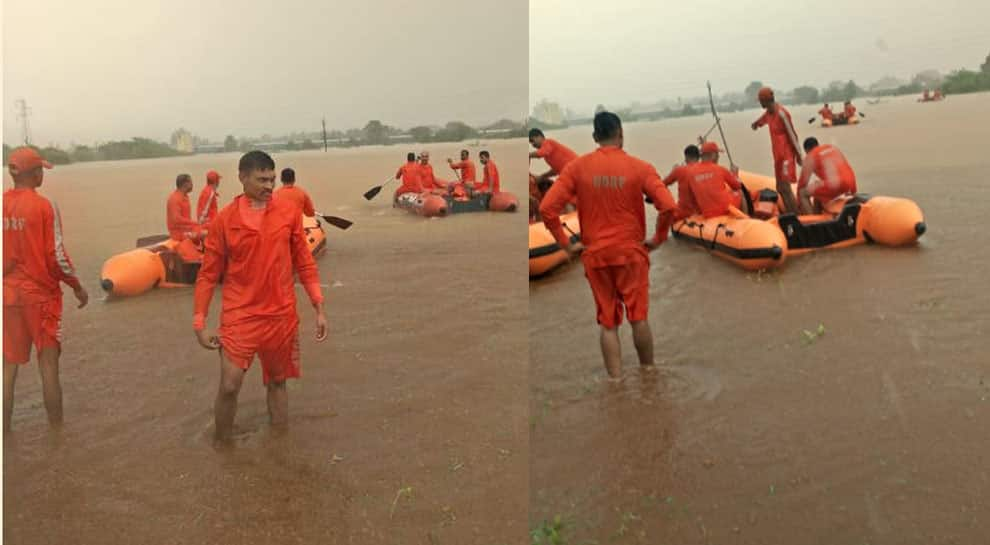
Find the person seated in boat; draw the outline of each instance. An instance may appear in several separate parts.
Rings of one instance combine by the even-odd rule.
[[[553,178],[559,174],[567,164],[577,158],[577,153],[555,140],[546,138],[543,132],[539,128],[534,128],[529,131],[528,140],[536,151],[529,153],[529,159],[543,159],[552,169],[537,176],[536,183],[543,194],[548,190]]]
[[[940,100],[944,98],[942,93],[940,89],[936,89],[932,98],[934,100]]]
[[[834,115],[832,110],[829,104],[825,103],[822,109],[821,108],[818,112],[821,117],[823,121],[828,121],[832,123]]]
[[[174,249],[184,261],[191,262],[200,261],[202,255],[199,245],[207,233],[200,223],[192,219],[189,195],[193,188],[193,182],[190,174],[179,174],[176,179],[176,188],[167,199],[166,214],[167,229],[171,239],[179,243]]]
[[[798,183],[799,205],[802,214],[818,213],[822,211],[824,204],[844,194],[856,194],[857,188],[855,173],[842,153],[833,145],[820,145],[816,138],[810,137],[804,141],[803,146],[807,156]],[[811,197],[815,199],[812,207]]]
[[[475,164],[469,158],[469,151],[465,149],[460,151],[460,161],[455,163],[452,159],[448,158],[447,161],[450,167],[457,173],[459,173],[458,178],[461,182],[469,183],[473,186],[476,182],[476,171]]]
[[[489,151],[484,150],[479,153],[479,159],[483,167],[483,181],[474,185],[477,192],[500,193],[500,178],[498,168],[492,159]]]
[[[677,183],[678,198],[677,209],[660,220],[657,231],[660,238],[665,241],[671,225],[676,221],[700,213],[691,191],[688,175],[690,169],[700,161],[700,151],[698,146],[691,144],[684,149],[684,164],[675,165],[671,171],[662,181],[666,188]],[[651,202],[647,196],[646,203]]]
[[[927,101],[931,100],[931,97],[930,90],[926,88],[923,92],[923,95],[922,99],[923,101]]]
[[[280,174],[280,178],[282,186],[273,193],[276,198],[289,200],[296,204],[301,214],[310,217],[315,217],[315,207],[309,195],[295,184],[295,171],[291,168],[284,168]]]
[[[718,164],[720,150],[716,142],[705,142],[701,148],[701,161],[691,167],[687,174],[687,178],[693,198],[704,217],[709,218],[729,214],[731,205],[745,213],[749,213],[746,203],[741,194],[743,188],[738,176],[738,168],[733,166],[731,171]]]
[[[428,151],[424,151],[420,153],[419,177],[423,191],[430,192],[437,194],[446,194],[449,190],[449,184],[442,180],[436,178],[432,167],[429,163],[430,156]]]
[[[844,103],[844,109],[843,113],[846,121],[851,121],[856,115],[857,110],[849,100]]]
[[[420,171],[415,152],[409,152],[407,155],[407,162],[400,166],[394,178],[401,181],[401,185],[394,193],[393,200],[406,193],[413,193],[418,194],[423,191],[420,179]]]

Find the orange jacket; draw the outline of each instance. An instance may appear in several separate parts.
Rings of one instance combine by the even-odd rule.
[[[844,107],[844,111],[846,118],[850,118],[854,116],[855,115],[857,110],[856,109],[852,104],[850,104]]]
[[[645,247],[645,211],[643,193],[650,197],[661,216],[665,212],[677,209],[672,196],[664,186],[654,167],[644,161],[629,155],[617,147],[604,146],[575,160],[567,166],[544,196],[540,210],[545,225],[562,247],[567,245],[569,238],[563,231],[559,217],[564,205],[576,196],[578,200],[578,212],[581,228],[581,239],[585,249],[582,259],[588,266],[597,267],[627,263],[631,251],[647,255]]]
[[[793,156],[798,158],[801,154],[798,137],[789,112],[782,105],[774,104],[775,111],[766,110],[756,122],[757,128],[768,124],[770,135],[774,159],[780,159]]]
[[[480,184],[476,184],[475,189],[478,191],[495,193],[500,192],[500,178],[498,169],[494,162],[490,158],[485,165],[483,171],[483,180]]]
[[[195,284],[193,325],[198,331],[203,329],[215,287],[223,278],[221,316],[222,325],[229,326],[248,320],[267,317],[276,318],[296,313],[294,271],[313,303],[323,302],[319,271],[307,244],[300,214],[295,204],[286,199],[272,199],[262,211],[253,211],[247,198],[241,195],[220,211],[206,239],[202,265]]]
[[[737,177],[727,169],[715,163],[707,162],[701,162],[694,164],[687,176],[691,192],[702,214],[707,218],[726,214],[733,198],[729,190],[741,190],[741,184]]]
[[[464,182],[476,182],[476,169],[474,164],[470,159],[458,162],[452,163],[449,165],[454,171],[461,170],[460,180]]]
[[[55,298],[61,298],[60,281],[75,289],[80,286],[74,267],[64,247],[60,214],[56,205],[32,189],[14,188],[3,193],[3,284],[4,288],[3,301],[4,306],[20,306],[25,304],[45,302]]]
[[[218,209],[219,195],[217,191],[217,186],[212,184],[206,184],[200,194],[197,205],[197,221],[201,224],[205,225],[210,223],[216,216]]]
[[[832,145],[819,145],[810,152],[806,157],[798,184],[798,189],[806,187],[812,174],[816,175],[831,188],[841,187],[845,192],[856,193],[857,189],[855,173],[842,153]]]
[[[567,147],[552,139],[547,138],[536,152],[537,156],[545,160],[554,171],[559,174],[562,172],[566,165],[578,157],[574,151]]]
[[[418,170],[420,178],[419,178],[423,191],[430,191],[434,189],[438,189],[447,190],[447,186],[446,182],[437,179],[435,176],[431,165],[427,164],[426,165],[420,164]]]
[[[316,214],[314,205],[309,195],[302,189],[294,185],[284,185],[274,192],[274,196],[278,198],[288,200],[295,204],[299,210],[299,213],[308,217],[312,217]]]
[[[823,120],[832,120],[834,115],[831,108],[826,108],[824,107],[818,111]]]
[[[191,232],[198,232],[202,226],[191,218],[190,201],[188,195],[176,189],[170,195],[167,201],[166,214],[167,227],[170,237],[174,240],[181,241],[188,237],[184,233]]]
[[[401,179],[402,183],[396,192],[396,195],[412,192],[413,193],[419,193],[423,192],[420,173],[419,164],[413,160],[400,166],[396,174],[396,179]]]
[[[700,209],[697,204],[692,192],[688,176],[691,168],[699,163],[685,164],[674,167],[668,176],[662,181],[666,188],[676,183],[678,190],[678,217],[683,218],[691,215],[700,213]]]

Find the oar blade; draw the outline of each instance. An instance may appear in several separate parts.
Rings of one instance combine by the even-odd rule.
[[[370,201],[381,192],[383,186],[379,185],[372,188],[364,193],[364,198]]]
[[[136,242],[136,247],[139,248],[149,246],[163,242],[169,239],[171,237],[168,235],[153,235],[139,238]]]
[[[339,217],[326,215],[321,215],[322,218],[328,223],[334,226],[343,230],[350,228],[353,224],[353,222]]]

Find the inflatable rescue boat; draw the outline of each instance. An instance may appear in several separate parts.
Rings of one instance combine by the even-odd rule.
[[[394,200],[395,206],[425,217],[440,217],[458,213],[490,211],[503,212],[515,212],[518,208],[518,199],[510,192],[480,193],[469,199],[460,200],[447,195],[424,192],[422,193],[406,193],[396,196]]]
[[[139,295],[155,287],[188,287],[194,285],[202,259],[195,261],[186,261],[176,252],[176,247],[179,243],[171,239],[163,241],[145,245],[129,251],[113,256],[104,263],[101,273],[101,287],[111,296],[132,296]],[[308,246],[315,257],[326,248],[326,238],[324,230],[317,219],[303,216],[303,224]]]
[[[548,231],[543,223],[539,221],[529,225],[529,274],[531,278],[544,275],[567,261],[567,252],[561,248],[552,234]],[[559,216],[566,233],[570,235],[570,242],[574,244],[580,241],[580,225],[577,212],[573,211]]]
[[[861,120],[859,115],[854,115],[849,118],[842,116],[836,116],[831,119],[823,119],[820,127],[826,128],[844,125],[855,125],[860,123]]]
[[[774,189],[776,184],[772,178],[742,171],[739,177],[749,191],[754,207],[754,218],[739,214],[705,218],[698,214],[673,223],[672,231],[675,238],[695,244],[747,270],[771,269],[781,266],[787,258],[820,249],[847,247],[869,242],[890,246],[901,246],[915,243],[927,230],[922,212],[916,203],[909,199],[861,194],[841,196],[827,203],[822,214],[805,215],[781,214],[782,202]]]

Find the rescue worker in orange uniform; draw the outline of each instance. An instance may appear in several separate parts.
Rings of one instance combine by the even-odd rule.
[[[687,176],[691,168],[699,162],[701,157],[701,153],[698,146],[692,144],[687,146],[684,150],[684,163],[680,165],[675,166],[663,181],[666,187],[676,184],[678,191],[678,210],[675,219],[680,219],[691,215],[701,213],[695,202]]]
[[[855,174],[844,155],[835,147],[831,145],[819,145],[817,138],[811,137],[804,140],[803,147],[807,154],[804,163],[798,185],[798,190],[801,206],[801,213],[809,215],[813,211],[820,213],[824,204],[844,194],[854,194],[858,191]],[[814,197],[814,207],[812,207],[811,197]]]
[[[449,165],[455,172],[459,172],[458,179],[462,182],[469,183],[474,185],[476,181],[476,170],[474,162],[469,159],[469,154],[468,150],[460,150],[460,161],[456,163],[448,157],[447,161]]]
[[[393,200],[405,193],[413,193],[418,194],[423,191],[420,181],[420,170],[417,162],[415,153],[411,152],[407,154],[407,162],[398,168],[395,179],[401,180],[401,186],[394,192]]]
[[[818,111],[818,112],[821,117],[823,121],[829,121],[829,122],[833,121],[834,115],[832,110],[828,103],[825,103],[823,108]]]
[[[316,213],[313,202],[308,194],[301,188],[296,185],[296,177],[293,168],[284,168],[280,174],[280,178],[282,185],[274,194],[278,199],[287,199],[296,205],[302,215],[309,217],[314,217]]]
[[[316,341],[326,340],[328,329],[318,268],[308,248],[300,215],[295,204],[289,200],[273,198],[275,179],[275,163],[269,155],[260,151],[251,151],[240,159],[238,172],[244,191],[219,213],[207,238],[204,259],[195,285],[193,326],[199,345],[210,350],[220,349],[220,382],[215,404],[215,432],[217,440],[229,439],[244,375],[256,355],[260,359],[270,421],[274,429],[287,426],[288,398],[285,380],[300,377],[299,329],[294,280],[296,274],[314,308],[316,317]],[[214,289],[223,278],[219,335],[212,335],[206,331],[207,314]]]
[[[495,163],[491,158],[489,150],[482,150],[479,155],[479,159],[483,166],[483,181],[474,188],[479,192],[500,193],[500,177],[498,169]]]
[[[60,214],[57,205],[36,192],[44,180],[44,169],[53,168],[35,149],[24,147],[12,150],[8,160],[8,168],[15,186],[3,193],[3,293],[4,433],[11,431],[14,387],[19,367],[29,362],[32,348],[36,351],[41,377],[42,395],[50,426],[57,428],[63,424],[62,395],[59,374],[62,334],[62,294],[60,282],[70,286],[81,309],[88,303],[88,293],[80,282],[65,247]]]
[[[432,192],[436,194],[443,194],[449,192],[449,184],[443,180],[437,179],[429,162],[430,156],[428,151],[424,151],[420,153],[419,177],[421,185],[424,191]]]
[[[545,194],[553,176],[559,175],[567,164],[578,157],[574,151],[555,140],[546,138],[540,129],[534,128],[529,131],[528,140],[536,150],[528,155],[530,159],[543,159],[552,169],[536,177],[536,183],[541,193]]]
[[[802,158],[797,135],[790,114],[786,108],[775,102],[774,93],[769,87],[762,87],[758,93],[758,99],[762,107],[766,110],[762,116],[753,123],[751,127],[754,131],[764,125],[768,126],[771,140],[776,183],[776,190],[783,200],[785,208],[788,213],[796,213],[798,209],[796,200],[791,185],[797,181],[796,167],[802,165]]]
[[[709,218],[729,214],[730,204],[748,215],[748,210],[741,193],[743,188],[737,174],[738,170],[734,166],[732,171],[726,169],[718,164],[720,150],[715,142],[705,142],[701,148],[702,161],[692,166],[687,176],[693,197],[703,216]]]
[[[851,101],[846,101],[844,104],[844,115],[847,121],[851,121],[854,116],[856,115],[857,109],[852,105]]]
[[[167,229],[172,240],[179,242],[175,249],[179,256],[187,262],[199,262],[201,258],[199,244],[207,232],[201,224],[191,218],[190,201],[188,196],[194,187],[191,177],[187,174],[179,174],[176,179],[176,190],[171,193],[167,201],[166,212]]]
[[[208,227],[209,223],[215,218],[219,208],[218,204],[219,200],[218,187],[221,176],[214,170],[209,170],[206,176],[206,184],[200,194],[197,205],[197,220],[199,224]]]
[[[621,353],[618,330],[623,318],[623,308],[631,326],[641,368],[654,370],[653,339],[648,320],[649,288],[649,262],[648,251],[658,246],[646,240],[644,194],[651,198],[661,216],[677,209],[674,200],[651,165],[623,151],[623,133],[620,118],[611,112],[599,112],[594,119],[594,138],[599,146],[597,150],[570,162],[544,197],[540,210],[546,228],[553,234],[561,248],[572,254],[583,246],[584,250],[581,257],[597,308],[597,319],[601,329],[601,347],[606,370],[610,378],[617,379],[621,377]],[[578,210],[582,228],[580,245],[571,246],[569,236],[563,231],[559,216],[565,206],[574,196],[578,196]]]

